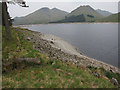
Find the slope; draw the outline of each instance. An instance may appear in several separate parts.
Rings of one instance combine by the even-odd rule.
[[[93,8],[88,5],[86,6],[81,6],[74,10],[69,14],[66,16],[68,17],[82,15],[83,14],[85,18],[86,22],[91,22],[96,20],[97,19],[105,17],[103,16],[99,13],[93,9]]]

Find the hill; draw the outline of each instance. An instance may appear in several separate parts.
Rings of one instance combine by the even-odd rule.
[[[99,9],[95,10],[102,15],[106,17],[112,15],[112,13],[111,12]]]
[[[105,16],[103,16],[99,13],[93,9],[93,8],[88,5],[86,6],[81,6],[74,10],[66,16],[68,17],[82,15],[83,14],[85,18],[86,21],[89,22],[94,21],[99,18],[103,18]]]
[[[113,14],[107,11],[101,10],[100,9],[94,10],[91,6],[87,5],[85,6],[81,6],[77,8],[70,13],[60,10],[56,8],[50,9],[46,7],[40,9],[24,17],[18,17],[14,18],[14,23],[12,24],[17,25],[35,24],[50,23],[60,23],[75,22],[117,22],[118,20],[118,15],[116,14],[110,15]]]
[[[89,5],[85,6],[81,6],[74,10],[65,17],[65,19],[59,21],[55,21],[59,23],[60,22],[94,22],[98,19],[100,19],[104,17],[104,16],[99,13],[91,7]]]
[[[120,11],[119,13],[113,14],[109,16],[102,19],[97,20],[97,22],[120,22],[120,20],[117,18],[120,17]]]
[[[53,21],[64,19],[65,17],[68,13],[64,11],[60,10],[56,8],[50,9],[46,7],[45,7],[43,8],[42,8],[24,17],[18,17],[14,18],[14,23],[12,24],[18,24],[22,25],[27,24],[34,24],[47,23]]]

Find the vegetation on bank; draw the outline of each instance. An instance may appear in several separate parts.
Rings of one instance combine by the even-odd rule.
[[[23,32],[20,32],[20,30],[25,30],[23,29],[18,29],[20,28],[14,29],[16,28],[11,28],[12,40],[7,40],[5,37],[5,30],[3,26],[2,39],[2,43],[3,49],[2,47],[3,54],[2,52],[3,60],[3,74],[2,78],[3,78],[2,82],[3,88],[64,88],[62,87],[67,88],[114,88],[118,87],[114,85],[108,80],[111,79],[113,77],[117,79],[120,84],[120,81],[119,74],[115,74],[110,72],[106,72],[103,68],[99,69],[91,67],[85,68],[87,67],[77,67],[74,65],[70,63],[64,63],[58,60],[50,60],[48,56],[44,54],[39,52],[33,48],[33,44],[24,39]],[[40,60],[40,65],[34,63],[22,62],[18,64],[15,64],[14,60],[17,58],[39,58]],[[95,72],[99,73],[99,77],[97,77],[92,73],[96,73]]]

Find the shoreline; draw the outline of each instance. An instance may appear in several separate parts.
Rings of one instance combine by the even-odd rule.
[[[101,61],[88,57],[79,52],[76,47],[73,46],[67,42],[63,40],[59,37],[49,34],[44,34],[36,31],[32,31],[27,29],[24,29],[20,31],[25,32],[25,36],[24,34],[25,39],[26,39],[31,42],[32,42],[34,46],[33,45],[34,49],[35,49],[43,53],[47,54],[50,58],[54,60],[54,59],[63,61],[64,62],[72,62],[72,63],[77,65],[78,66],[83,66],[85,67],[90,66],[98,68],[103,68],[108,71],[111,71],[115,73],[120,73],[120,70],[116,67],[114,66]]]
[[[75,23],[49,23],[37,24],[24,25],[13,25],[13,27],[22,27],[20,28],[25,27],[30,27],[36,25],[44,25],[57,24],[119,24],[119,22],[95,22],[91,23],[85,22],[86,23],[77,22]]]

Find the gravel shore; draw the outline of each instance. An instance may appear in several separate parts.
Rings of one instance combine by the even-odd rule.
[[[60,60],[64,62],[70,62],[78,66],[86,67],[90,66],[99,68],[103,68],[108,71],[110,71],[116,73],[120,73],[120,70],[116,67],[106,63],[102,62],[98,60],[96,60],[92,58],[88,57],[77,51],[77,49],[73,46],[67,42],[56,36],[47,34],[41,34],[43,33],[27,30],[18,30],[25,33],[23,33],[25,38],[26,39],[31,42],[33,43],[33,47],[37,50],[48,55],[49,57],[50,58],[54,60]]]

